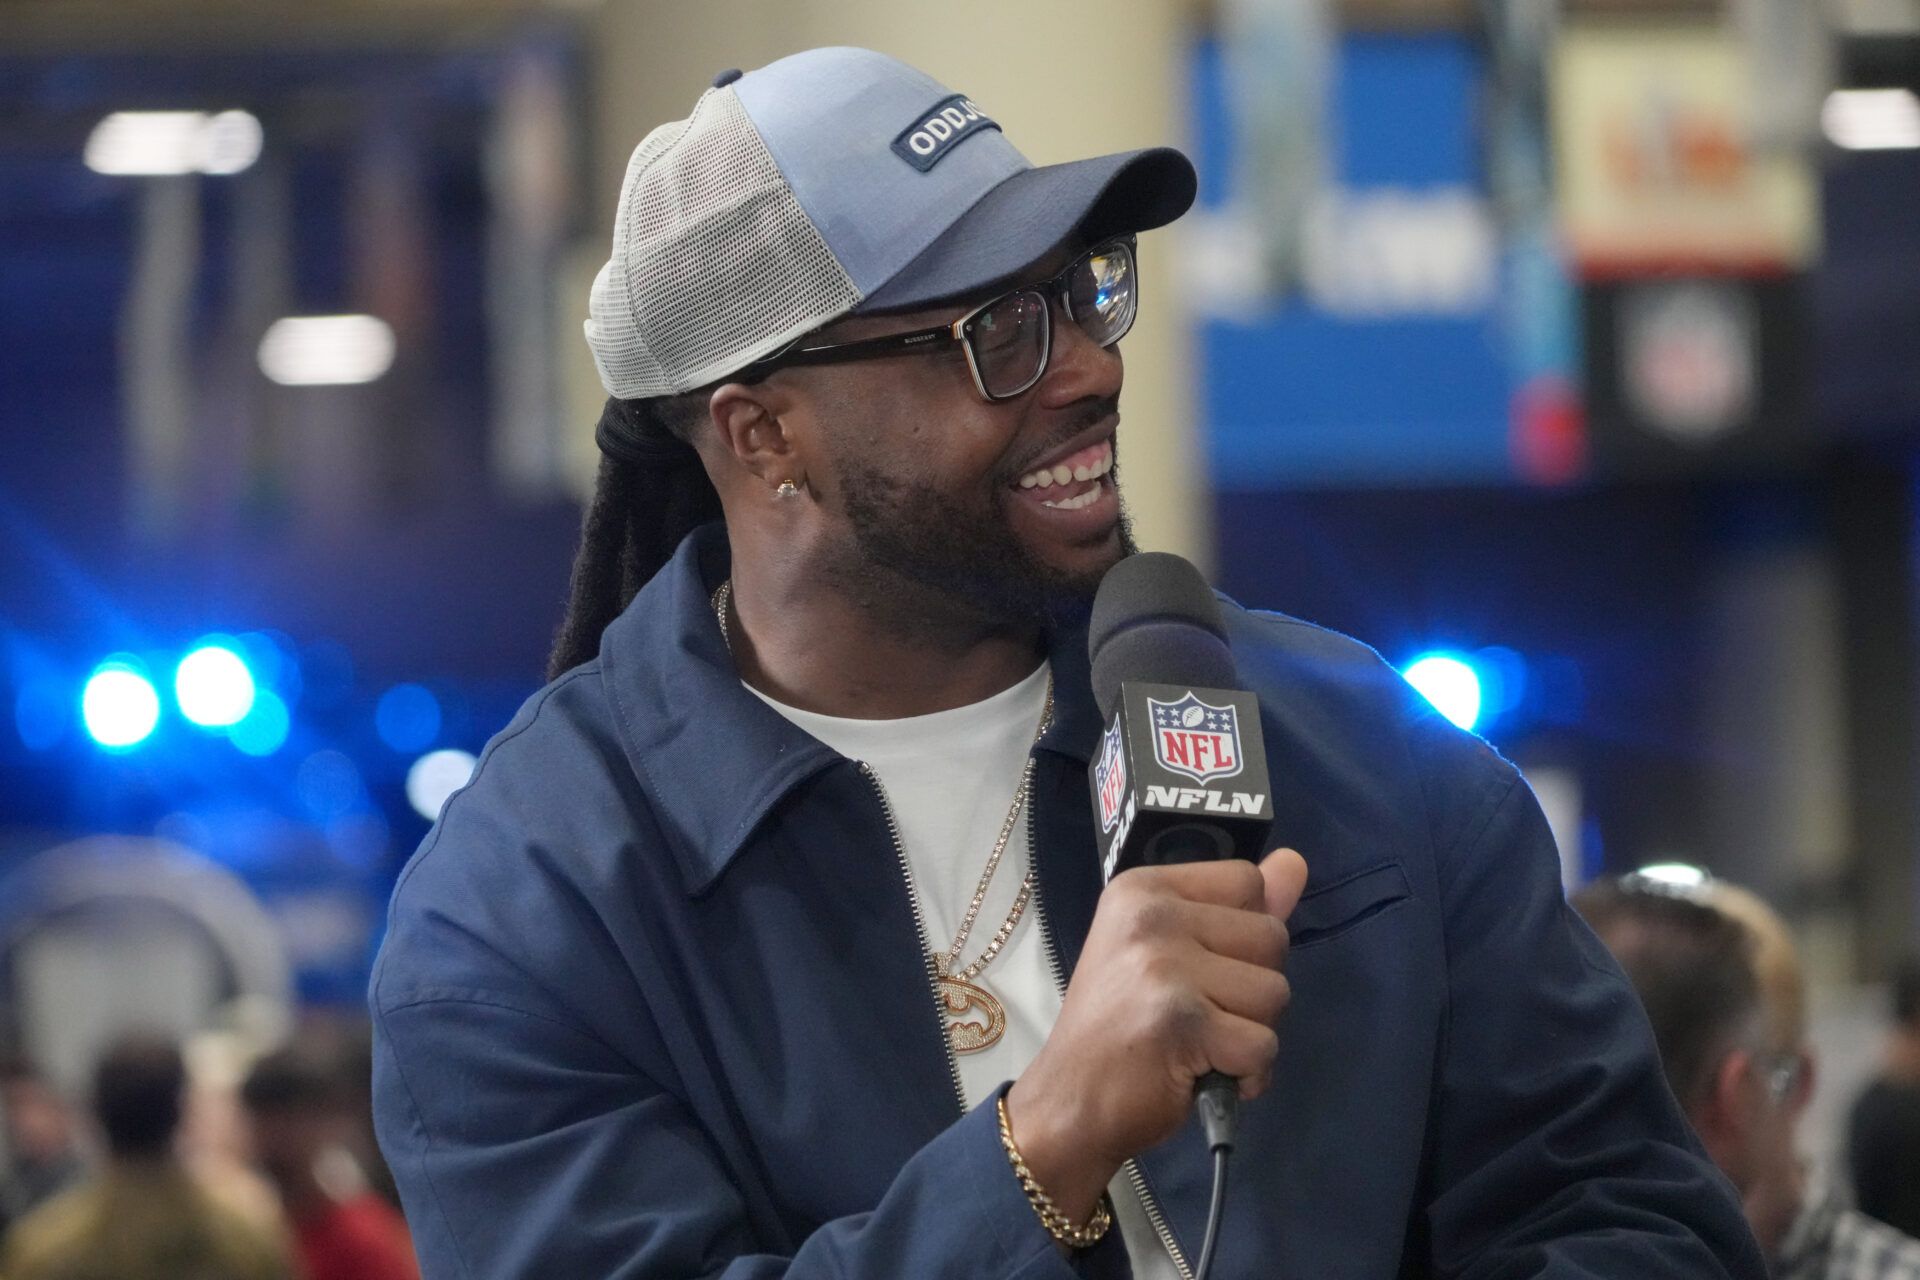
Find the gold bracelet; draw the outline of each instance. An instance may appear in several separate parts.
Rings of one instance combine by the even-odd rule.
[[[1042,1224],[1055,1239],[1075,1249],[1087,1248],[1099,1242],[1113,1224],[1109,1199],[1104,1192],[1085,1226],[1077,1226],[1057,1209],[1051,1198],[1040,1186],[1022,1157],[1013,1139],[1004,1092],[997,1102],[999,1133],[1002,1144],[1016,1177]]]

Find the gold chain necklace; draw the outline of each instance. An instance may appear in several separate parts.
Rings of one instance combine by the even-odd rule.
[[[935,971],[936,994],[950,1046],[957,1055],[987,1050],[1001,1039],[1007,1022],[1003,1004],[988,990],[974,981],[999,953],[1023,916],[1035,886],[1035,866],[1029,850],[1029,865],[1010,910],[980,954],[962,969],[954,970],[1018,820],[1031,797],[1034,763],[1030,753],[1022,778],[952,944],[945,953],[931,955]],[[711,602],[728,652],[732,652],[728,612],[731,596],[730,577],[713,592]],[[1053,707],[1052,679],[1049,672],[1045,705],[1035,736],[1036,743],[1050,725]],[[986,1019],[985,1024],[967,1017],[976,1008]],[[868,770],[885,800],[885,792],[875,771]]]

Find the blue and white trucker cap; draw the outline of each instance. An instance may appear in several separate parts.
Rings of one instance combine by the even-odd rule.
[[[677,394],[707,385],[847,313],[911,309],[979,290],[1016,276],[1077,231],[1084,242],[1165,225],[1185,212],[1195,196],[1195,170],[1180,151],[1154,148],[1041,167],[1032,166],[977,104],[891,57],[857,48],[822,48],[796,54],[749,73],[725,72],[695,105],[690,118],[655,128],[634,151],[622,185],[610,258],[594,280],[585,332],[606,390],[620,399]]]

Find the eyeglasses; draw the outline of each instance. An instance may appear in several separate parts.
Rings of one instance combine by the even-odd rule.
[[[1134,237],[1128,236],[1098,245],[1046,281],[1026,285],[989,300],[947,325],[845,343],[787,348],[749,366],[742,375],[751,380],[788,365],[821,364],[892,357],[916,351],[947,350],[950,343],[961,343],[977,391],[990,403],[1020,396],[1040,380],[1049,365],[1052,343],[1052,300],[1058,299],[1062,311],[1097,347],[1110,347],[1128,332],[1137,314],[1138,293]]]
[[[1805,1054],[1794,1050],[1770,1055],[1757,1056],[1756,1066],[1769,1099],[1774,1106],[1780,1106],[1798,1089],[1809,1067]]]

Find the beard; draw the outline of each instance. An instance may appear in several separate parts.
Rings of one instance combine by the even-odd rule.
[[[954,627],[1001,629],[1037,626],[1050,630],[1084,623],[1105,570],[1137,550],[1124,501],[1119,505],[1118,546],[1111,562],[1090,571],[1072,571],[1047,563],[1015,535],[1007,504],[1020,500],[1001,482],[986,496],[960,495],[934,485],[908,482],[870,470],[853,459],[844,466],[842,490],[853,541],[849,554],[835,557],[834,577],[875,616],[889,619],[899,631],[951,639]],[[1119,496],[1118,457],[1110,476]]]

